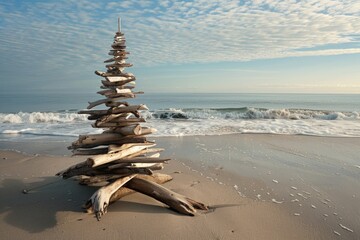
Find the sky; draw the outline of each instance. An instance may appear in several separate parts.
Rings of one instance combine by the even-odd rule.
[[[73,92],[93,92],[98,90],[101,78],[93,74],[95,70],[105,71],[104,60],[110,58],[107,54],[117,28],[117,18],[122,17],[122,30],[125,34],[130,55],[128,61],[135,65],[126,71],[134,73],[137,78],[137,90],[148,92],[200,92],[223,93],[229,92],[266,93],[360,93],[360,0],[295,0],[273,1],[268,0],[238,1],[229,0],[167,1],[125,0],[121,1],[55,0],[42,1],[0,0],[0,93]]]

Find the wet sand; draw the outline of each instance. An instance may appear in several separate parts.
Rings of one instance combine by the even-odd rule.
[[[201,212],[195,217],[183,216],[173,212],[160,203],[148,197],[138,194],[128,196],[109,207],[108,212],[99,223],[94,216],[82,212],[81,205],[95,192],[94,188],[81,186],[71,179],[65,180],[54,177],[55,173],[77,162],[83,161],[85,158],[69,158],[66,147],[70,142],[28,142],[24,143],[0,142],[0,174],[0,230],[3,239],[96,239],[100,238],[113,239],[317,239],[359,239],[360,225],[360,181],[359,138],[326,138],[322,137],[243,134],[239,135],[189,137],[176,137],[156,138],[157,145],[167,150],[161,155],[173,158],[161,172],[171,174],[175,179],[165,185],[171,189],[205,203],[211,207],[210,212]],[[23,194],[22,189],[33,189],[29,194]],[[13,149],[21,152],[8,151],[4,149]]]

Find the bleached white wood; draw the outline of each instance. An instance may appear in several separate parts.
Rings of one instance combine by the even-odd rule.
[[[107,208],[109,205],[109,201],[111,196],[121,187],[136,176],[136,174],[132,174],[132,175],[118,179],[112,183],[106,186],[102,187],[91,196],[91,198],[87,201],[90,201],[92,206],[93,212],[95,213],[97,220],[100,220],[101,216],[105,214],[107,212]]]
[[[137,146],[152,147],[156,145],[157,144],[151,143],[129,143],[127,144],[123,144],[119,146],[120,145],[109,145],[109,149],[108,153],[113,153],[127,149],[131,147]]]
[[[123,81],[131,79],[133,80],[135,79],[134,75],[130,74],[127,75],[129,76],[112,76],[106,77],[106,81],[107,80],[111,82],[116,82]]]
[[[146,148],[151,147],[156,145],[154,144],[150,145],[143,145],[133,146],[129,148],[123,150],[110,153],[93,156],[87,159],[87,162],[90,166],[95,167],[120,159],[140,151]]]

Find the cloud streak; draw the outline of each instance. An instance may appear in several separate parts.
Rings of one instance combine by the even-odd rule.
[[[157,1],[136,0],[114,1],[63,0],[46,2],[36,1],[21,1],[17,4],[11,1],[0,2],[0,63],[2,72],[14,72],[20,68],[27,74],[36,69],[44,74],[57,74],[65,69],[68,77],[81,71],[92,71],[97,67],[102,66],[101,62],[107,58],[106,54],[117,26],[115,21],[119,15],[123,18],[123,29],[126,34],[131,55],[130,61],[139,66],[153,66],[165,64],[200,63],[254,60],[302,56],[312,56],[360,53],[360,48],[340,48],[343,43],[358,43],[360,34],[360,4],[358,0],[333,0],[275,1],[265,0],[243,1],[226,0],[170,1],[165,0]],[[334,45],[333,49],[321,49],[321,45]],[[306,48],[312,50],[300,50]]]

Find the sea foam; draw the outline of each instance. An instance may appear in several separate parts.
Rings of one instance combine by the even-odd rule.
[[[7,114],[8,113],[0,113],[0,123],[55,123],[62,123],[67,122],[67,123],[79,121],[86,121],[88,116],[84,115],[80,115],[74,112],[70,113],[50,112],[29,112],[31,113],[24,112],[20,112],[15,114],[11,113]]]
[[[145,118],[176,119],[245,119],[287,119],[291,120],[308,119],[337,120],[360,120],[359,112],[339,112],[325,111],[302,109],[272,109],[252,108],[248,108],[235,108],[203,109],[194,108],[184,109],[176,109],[170,108],[170,109],[150,111],[145,114]]]
[[[191,108],[177,109],[173,108],[148,111],[144,111],[140,114],[148,121],[143,125],[156,128],[158,132],[152,136],[183,136],[206,135],[218,135],[236,133],[290,134],[293,135],[305,135],[343,137],[360,137],[360,117],[358,112],[323,111],[319,110],[297,109],[279,109],[249,108],[246,107],[242,108]],[[81,134],[100,133],[103,129],[95,129],[91,127],[92,121],[87,120],[87,115],[80,115],[73,111],[65,111],[61,112],[30,112],[8,113],[0,113],[0,127],[1,139],[5,139],[9,137],[13,139],[17,136],[22,136],[22,138],[37,138],[53,136],[60,136],[73,137]]]

